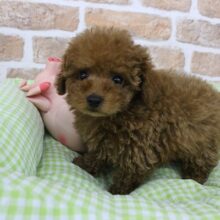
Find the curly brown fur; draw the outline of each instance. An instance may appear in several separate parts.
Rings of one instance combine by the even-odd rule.
[[[112,194],[128,194],[141,184],[154,168],[169,162],[176,161],[180,163],[183,178],[189,178],[201,183],[205,182],[210,172],[216,165],[218,161],[218,146],[220,146],[220,95],[207,84],[199,79],[162,70],[155,70],[145,48],[134,44],[129,34],[125,31],[109,28],[95,28],[86,31],[73,39],[64,56],[62,71],[57,80],[57,87],[59,94],[67,93],[66,100],[76,116],[75,125],[88,149],[87,153],[74,159],[74,163],[94,175],[99,174],[108,164],[114,168],[113,183],[109,190]],[[92,103],[87,98],[92,95]]]

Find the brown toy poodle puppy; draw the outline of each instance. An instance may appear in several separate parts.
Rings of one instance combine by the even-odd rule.
[[[58,77],[56,84],[59,94],[66,94],[66,100],[76,116],[75,125],[88,150],[85,154],[74,159],[73,163],[95,176],[106,167],[113,166],[113,183],[109,190],[113,194],[128,194],[141,184],[154,168],[169,162],[179,162],[183,179],[192,179],[200,183],[204,183],[212,169],[218,164],[218,150],[220,146],[220,95],[206,83],[199,79],[192,77],[154,69],[146,49],[134,43],[128,32],[112,28],[94,28],[81,33],[73,39],[65,53],[61,73]]]

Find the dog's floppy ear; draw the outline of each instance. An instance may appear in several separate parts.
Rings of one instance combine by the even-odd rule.
[[[138,63],[139,75],[141,82],[139,86],[140,86],[140,92],[141,98],[146,104],[147,105],[151,105],[157,92],[157,78],[154,73],[154,66],[152,62],[151,58],[148,52],[147,48],[145,48],[139,45],[135,45],[135,51]]]
[[[138,74],[141,80],[141,82],[140,86],[142,87],[142,86],[147,79],[148,76],[154,67],[152,63],[151,58],[148,52],[147,48],[144,47],[140,45],[134,45],[133,51],[135,55],[136,63],[137,68],[138,66]]]
[[[67,55],[65,53],[62,60],[63,60],[61,67],[61,70],[59,74],[57,76],[55,83],[56,88],[59,95],[64,95],[66,92],[66,80],[67,76],[66,75],[66,71],[68,68],[69,59]]]
[[[66,92],[66,84],[65,86],[66,82],[66,78],[62,73],[62,72],[57,76],[55,84],[57,91],[59,95],[64,95]]]

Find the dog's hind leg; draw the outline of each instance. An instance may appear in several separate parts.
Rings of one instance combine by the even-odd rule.
[[[203,153],[203,154],[199,152],[198,154],[194,156],[190,155],[190,158],[185,158],[181,160],[181,166],[182,178],[185,179],[192,179],[202,184],[207,180],[208,176],[214,167],[217,165],[218,161],[218,155],[217,151],[214,150],[216,149],[212,149]]]

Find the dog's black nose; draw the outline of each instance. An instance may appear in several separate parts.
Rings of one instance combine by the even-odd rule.
[[[89,95],[87,98],[87,101],[90,107],[96,108],[97,107],[102,103],[103,99],[102,97],[94,94],[91,94],[93,95]]]

